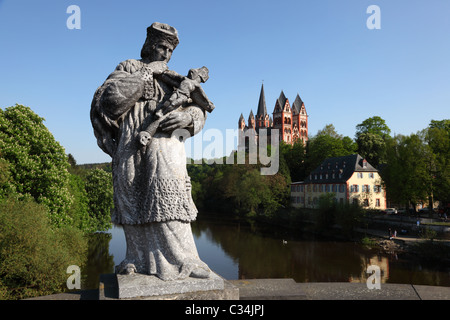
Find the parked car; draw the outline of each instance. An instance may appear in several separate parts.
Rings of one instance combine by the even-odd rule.
[[[397,214],[397,210],[394,208],[387,208],[384,212],[387,214]]]

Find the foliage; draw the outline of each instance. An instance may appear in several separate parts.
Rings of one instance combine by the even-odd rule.
[[[356,150],[356,146],[349,137],[343,137],[335,133],[331,133],[330,128],[319,131],[319,134],[309,139],[306,149],[305,174],[308,174],[323,162],[326,158],[344,156],[354,154]]]
[[[89,198],[85,188],[85,184],[83,179],[79,176],[71,173],[70,178],[70,192],[74,199],[70,208],[68,212],[69,216],[72,217],[73,223],[72,225],[88,233],[97,231],[97,222],[93,219],[89,213]]]
[[[113,207],[113,193],[112,174],[100,169],[89,170],[86,176],[85,188],[88,199],[89,211],[91,218],[91,227],[98,231],[106,231],[112,226],[111,221],[111,210]]]
[[[417,204],[418,202],[427,198],[430,191],[430,178],[428,167],[428,159],[430,155],[430,150],[424,143],[420,136],[415,133],[410,136],[403,136],[399,135],[394,138],[391,145],[387,148],[387,166],[382,170],[382,175],[388,194],[391,199],[400,203],[408,203]]]
[[[386,124],[385,120],[378,116],[374,116],[365,120],[361,123],[356,126],[356,138],[358,138],[361,134],[366,133],[371,133],[379,136],[385,139],[389,137],[391,132],[390,128]]]
[[[86,240],[80,230],[70,227],[55,228],[50,222],[47,208],[31,199],[20,201],[13,198],[9,198],[0,203],[0,299],[21,299],[41,295],[45,295],[63,291],[66,285],[67,275],[66,271],[68,266],[73,265],[82,266],[85,262]]]
[[[366,132],[360,134],[357,139],[356,142],[358,146],[358,153],[365,159],[373,166],[377,168],[380,164],[385,163],[386,143],[384,139],[380,136],[376,134],[370,132]]]
[[[7,182],[3,182],[2,193],[10,193],[14,192],[20,197],[32,196],[37,202],[47,207],[52,223],[58,226],[68,225],[73,223],[67,213],[72,201],[69,191],[69,178],[67,158],[63,148],[54,138],[43,123],[44,119],[35,114],[30,108],[20,105],[16,105],[0,111],[0,147],[3,166],[7,168],[9,172],[3,174],[3,181],[7,175]]]
[[[356,126],[356,134],[357,152],[371,164],[376,168],[380,165],[386,163],[386,143],[391,139],[390,134],[391,130],[386,124],[384,119],[378,116],[374,116],[365,120]]]
[[[428,128],[419,133],[408,136],[404,136],[398,135],[388,143],[386,155],[387,164],[382,171],[382,176],[391,199],[400,203],[410,203],[414,205],[419,202],[429,199],[431,202],[436,199],[448,204],[450,200],[450,131],[448,125],[448,120],[441,121],[432,121]]]

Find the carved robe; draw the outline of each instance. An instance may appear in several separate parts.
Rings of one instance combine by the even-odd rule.
[[[112,157],[114,194],[114,211],[111,218],[114,223],[131,225],[175,220],[189,222],[195,220],[197,211],[191,197],[189,177],[187,173],[184,142],[168,133],[157,131],[147,146],[140,145],[137,140],[137,135],[153,121],[155,109],[169,99],[174,89],[171,85],[163,81],[164,77],[159,77],[149,69],[143,70],[145,63],[141,60],[128,60],[121,63],[96,92],[91,106],[91,118],[99,146]],[[183,112],[193,120],[188,129],[192,136],[201,130],[207,117],[204,110],[194,104],[173,112]]]

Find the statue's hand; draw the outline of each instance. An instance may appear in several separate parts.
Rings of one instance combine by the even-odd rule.
[[[165,118],[161,121],[160,126],[161,130],[165,132],[171,132],[177,129],[182,129],[186,128],[192,124],[192,116],[189,114],[185,112],[173,112],[169,114],[168,114],[166,118]]]
[[[143,146],[146,146],[151,139],[151,134],[146,131],[140,131],[138,135],[138,139],[139,143]]]

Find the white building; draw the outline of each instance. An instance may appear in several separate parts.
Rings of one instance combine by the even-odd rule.
[[[353,155],[326,159],[322,164],[313,171],[305,181],[295,182],[291,183],[291,204],[293,207],[308,208],[313,208],[317,207],[319,198],[322,194],[333,193],[336,202],[341,203],[359,203],[362,207],[382,210],[386,209],[386,194],[382,186],[381,178],[377,170],[358,154]]]

